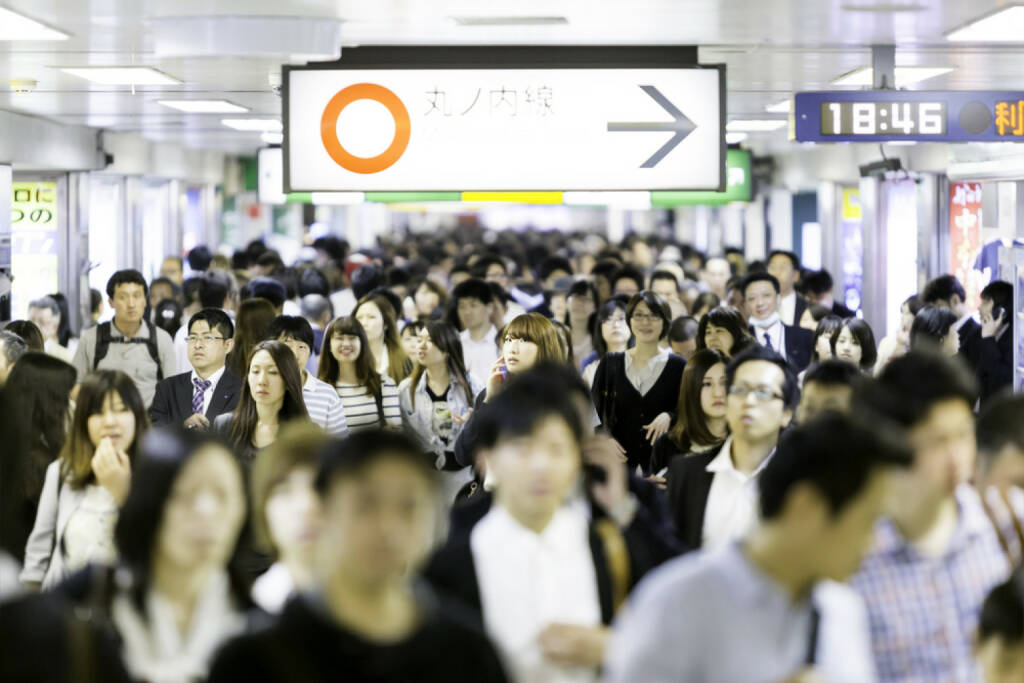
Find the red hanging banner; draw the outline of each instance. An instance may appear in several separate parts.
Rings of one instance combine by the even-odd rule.
[[[950,184],[950,272],[964,285],[967,296],[966,305],[972,312],[980,306],[981,273],[973,268],[981,251],[982,199],[982,184],[960,182]]]

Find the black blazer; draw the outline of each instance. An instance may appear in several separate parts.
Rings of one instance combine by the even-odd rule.
[[[983,405],[989,398],[1012,385],[1013,377],[1013,355],[1012,350],[1013,328],[1006,329],[998,340],[993,337],[987,338],[979,338],[978,351],[978,361],[976,373],[979,382],[980,394],[980,399]]]
[[[809,305],[807,299],[798,293],[796,296],[794,311],[793,326],[799,326],[803,314]]]
[[[786,360],[795,373],[799,373],[808,367],[812,358],[813,344],[813,332],[797,326],[788,326],[783,323],[783,341],[785,348]],[[757,330],[751,325],[749,330],[757,343],[762,344],[763,334],[759,334]]]
[[[674,458],[670,463],[666,479],[669,503],[676,529],[680,539],[688,550],[696,550],[702,546],[704,516],[710,490],[715,473],[706,471],[707,467],[721,451],[721,445],[707,452]]]
[[[981,349],[982,345],[981,328],[980,324],[970,318],[959,328],[958,333],[960,340],[960,349],[958,353],[968,364],[972,370],[977,371],[981,362]]]
[[[194,388],[191,382],[192,370],[159,381],[149,413],[154,426],[167,425],[182,425],[192,414],[192,400]],[[242,380],[226,369],[215,387],[209,406],[205,414],[212,424],[217,416],[232,412],[238,404],[242,389]]]

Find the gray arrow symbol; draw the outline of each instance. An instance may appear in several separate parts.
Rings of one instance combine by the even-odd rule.
[[[649,85],[644,85],[639,87],[675,118],[671,122],[609,122],[606,129],[610,132],[634,132],[667,131],[676,133],[667,142],[642,164],[640,168],[653,168],[671,151],[689,135],[697,126],[665,97],[656,87]]]

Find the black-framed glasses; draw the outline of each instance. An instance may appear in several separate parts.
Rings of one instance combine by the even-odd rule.
[[[770,387],[766,386],[751,387],[739,384],[735,384],[728,388],[728,394],[744,400],[748,394],[753,393],[754,397],[760,402],[767,402],[773,400],[784,400],[783,396]]]
[[[210,335],[199,336],[193,335],[185,336],[186,344],[193,345],[200,341],[205,345],[212,344],[214,341],[227,339],[223,337],[217,337]]]

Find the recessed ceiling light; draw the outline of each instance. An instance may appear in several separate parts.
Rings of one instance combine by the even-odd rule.
[[[1013,4],[978,18],[967,24],[946,34],[947,40],[958,42],[1024,42],[1021,31],[1024,30],[1024,7],[1019,4]]]
[[[230,128],[241,131],[252,132],[281,132],[283,129],[282,123],[278,120],[274,119],[238,118],[221,119],[222,124]]]
[[[771,119],[769,120],[736,120],[728,122],[726,129],[730,132],[769,132],[778,130],[787,126],[787,120]]]
[[[744,132],[727,132],[725,136],[725,140],[727,144],[738,144],[744,141],[748,138],[748,133]]]
[[[188,113],[243,113],[249,111],[248,108],[223,100],[158,100],[159,104]]]
[[[565,25],[569,22],[565,17],[557,16],[507,16],[503,17],[483,16],[463,16],[450,18],[459,26],[531,26],[554,25]]]
[[[774,104],[768,105],[765,107],[765,111],[769,113],[790,113],[792,104],[792,100],[787,98],[787,99]]]
[[[277,132],[264,132],[261,136],[262,141],[268,144],[281,144],[283,141],[283,133]]]
[[[129,66],[131,67],[58,67],[62,71],[98,84],[109,85],[180,85],[182,82],[154,68]]]
[[[52,28],[9,9],[0,7],[0,41],[38,41],[67,40],[70,36],[66,33]]]
[[[895,82],[894,87],[900,88],[915,84],[925,80],[953,72],[954,67],[897,66],[894,70]],[[842,75],[831,81],[833,85],[868,87],[873,86],[873,69],[869,67],[862,67]]]
[[[842,5],[841,9],[846,11],[865,12],[884,13],[917,12],[924,11],[928,9],[927,5],[914,3],[846,3]]]

